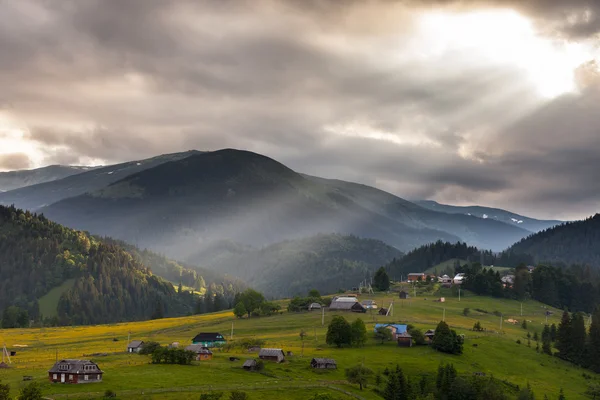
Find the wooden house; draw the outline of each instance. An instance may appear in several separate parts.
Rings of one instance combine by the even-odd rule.
[[[226,344],[226,340],[222,334],[218,333],[200,333],[192,339],[192,344],[199,344],[205,347],[209,348],[214,347],[218,347]]]
[[[391,331],[394,338],[397,339],[399,335],[407,332],[407,325],[401,324],[391,324],[377,323],[379,324],[375,324],[375,328],[374,330],[376,333],[378,329],[382,327],[389,329]]]
[[[50,381],[54,383],[70,383],[75,384],[101,382],[102,380],[103,372],[96,363],[86,360],[65,359],[57,362],[48,372]]]
[[[127,347],[127,352],[130,353],[139,353],[141,350],[144,344],[144,342],[140,340],[134,340],[130,342]]]
[[[262,348],[259,353],[259,358],[263,360],[273,361],[279,363],[285,361],[285,355],[282,349],[266,348]]]
[[[367,311],[365,307],[357,301],[354,302],[333,300],[329,308],[330,311],[347,311],[365,313]]]
[[[426,279],[426,274],[424,273],[409,273],[407,277],[407,281],[410,282],[425,281]]]
[[[199,344],[193,344],[186,347],[185,350],[193,352],[195,355],[195,359],[198,361],[208,360],[212,360],[213,356],[213,354],[211,350],[210,349]]]
[[[255,371],[257,367],[257,361],[253,359],[249,359],[245,361],[243,365],[243,369],[249,371]]]
[[[403,332],[396,335],[396,339],[398,344],[398,346],[407,347],[411,347],[412,345],[412,336],[407,332]]]
[[[337,364],[335,360],[334,359],[324,358],[313,358],[310,364],[312,368],[317,369],[337,369]]]
[[[407,299],[409,298],[409,294],[405,291],[403,290],[399,292],[399,298],[402,299]]]
[[[424,334],[424,336],[427,342],[430,343],[432,342],[435,334],[435,330],[429,329]]]

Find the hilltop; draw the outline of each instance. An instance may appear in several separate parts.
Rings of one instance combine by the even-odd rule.
[[[588,265],[600,268],[600,248],[598,244],[600,240],[600,213],[596,215],[581,221],[571,222],[560,225],[529,236],[514,245],[507,251],[518,254],[528,254],[534,257],[536,263],[563,264],[569,265],[573,264]]]
[[[69,176],[78,174],[95,169],[98,167],[77,166],[49,165],[51,166],[28,170],[20,170],[4,172],[0,172],[0,192],[4,192],[13,190],[28,186],[62,179]]]

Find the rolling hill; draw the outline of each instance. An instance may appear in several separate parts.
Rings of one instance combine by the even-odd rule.
[[[75,166],[51,165],[50,166],[28,170],[21,170],[4,172],[0,172],[0,192],[5,192],[36,184],[59,180],[63,178],[81,173],[95,169],[96,167]]]
[[[366,277],[372,277],[375,269],[397,257],[402,257],[402,252],[380,241],[336,234],[319,234],[311,237],[281,242],[258,249],[229,242],[217,243],[189,256],[188,260],[193,264],[201,264],[212,269],[238,277],[252,287],[264,292],[267,296],[282,297],[291,297],[295,295],[304,295],[311,289],[315,288],[323,293],[334,292],[341,288],[347,289],[355,286]]]
[[[340,233],[381,240],[403,251],[437,240],[467,240],[481,246],[500,250],[527,235],[527,231],[498,222],[462,215],[453,215],[427,210],[388,193],[362,185],[301,175],[270,158],[246,151],[228,149],[214,152],[194,154],[186,158],[168,162],[128,176],[103,188],[57,202],[41,209],[50,218],[71,227],[121,239],[137,245],[160,251],[174,258],[184,259],[206,244],[221,240],[226,240],[260,247],[282,241],[306,237],[321,233]]]
[[[5,315],[7,307],[14,306],[28,312],[30,318],[38,322],[43,317],[56,316],[55,324],[88,324],[149,319],[160,307],[160,313],[169,316],[186,315],[194,310],[195,301],[190,294],[177,294],[171,283],[153,274],[149,267],[153,266],[160,272],[181,279],[199,280],[198,273],[150,252],[129,248],[130,252],[116,242],[95,238],[83,232],[70,229],[50,221],[43,216],[33,214],[11,207],[0,207],[0,309]],[[208,278],[219,279],[223,291],[235,291],[234,280],[227,279],[209,270],[204,284],[215,284]]]
[[[508,251],[519,254],[527,254],[532,255],[536,263],[563,264],[579,264],[600,267],[600,225],[600,213],[585,220],[566,223],[532,235],[513,245]]]
[[[441,204],[431,200],[419,200],[414,202],[425,208],[435,211],[451,214],[460,214],[473,216],[484,219],[491,219],[524,229],[533,233],[541,231],[563,223],[562,221],[554,220],[540,220],[524,216],[508,211],[502,209],[478,206],[456,206]]]
[[[198,152],[193,151],[163,155],[144,160],[133,161],[119,164],[95,168],[85,171],[77,170],[77,173],[71,174],[61,179],[47,180],[34,185],[32,180],[22,180],[21,188],[0,193],[0,205],[14,205],[19,208],[33,211],[61,200],[97,190],[137,172],[160,165],[165,162],[182,159]],[[13,171],[17,176],[23,171]],[[70,167],[59,167],[63,170]]]

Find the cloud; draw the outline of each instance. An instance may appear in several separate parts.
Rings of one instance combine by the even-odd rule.
[[[23,153],[10,153],[8,154],[0,154],[0,170],[9,170],[26,169],[31,166],[31,161],[27,155]]]
[[[41,1],[0,2],[0,53],[11,57],[0,57],[0,104],[11,104],[5,110],[24,132],[23,139],[41,150],[43,163],[117,162],[190,149],[211,150],[228,147],[248,149],[274,157],[297,170],[315,175],[361,181],[404,196],[504,206],[546,217],[557,215],[578,216],[593,212],[596,184],[582,160],[594,165],[596,120],[589,108],[595,99],[591,88],[583,96],[569,95],[544,103],[521,66],[494,61],[463,47],[445,47],[421,32],[417,17],[425,8],[459,9],[464,2],[434,1],[225,1],[215,2],[140,0],[84,0],[51,5]],[[469,2],[471,7],[515,7],[534,20],[537,28],[551,38],[595,40],[598,6],[591,0],[521,2],[498,0],[494,2]],[[579,81],[587,88],[595,86],[594,64],[587,64],[579,70]],[[569,188],[567,195],[556,196],[560,184]]]

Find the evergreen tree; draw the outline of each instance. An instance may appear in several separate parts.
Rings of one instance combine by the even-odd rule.
[[[557,337],[557,329],[556,324],[553,323],[550,328],[551,340],[553,342],[555,342]]]
[[[326,336],[326,343],[330,345],[334,345],[340,348],[345,345],[351,345],[352,333],[352,329],[350,325],[344,317],[340,316],[334,316],[329,324]]]
[[[358,318],[352,323],[351,328],[352,332],[352,336],[351,340],[352,346],[358,347],[362,347],[367,341],[367,330],[365,324],[363,320]]]
[[[583,314],[581,313],[575,313],[571,321],[571,332],[570,336],[571,344],[570,348],[569,359],[574,362],[580,364],[584,363],[586,354],[585,353],[586,341],[587,337],[586,332]]]
[[[559,394],[558,400],[566,400],[566,397],[565,397],[563,389],[561,387]]]
[[[432,344],[432,348],[442,352],[453,354],[461,354],[463,346],[463,341],[461,337],[457,335],[455,331],[450,329],[447,323],[441,321],[436,328],[434,338]]]
[[[373,279],[375,289],[381,291],[386,291],[389,289],[390,285],[390,280],[388,275],[384,267],[380,267],[376,272]]]
[[[32,382],[26,386],[20,391],[19,400],[41,400],[43,399],[42,395],[42,391],[40,385],[36,382]]]
[[[568,359],[571,352],[571,318],[568,312],[564,311],[562,315],[561,321],[558,326],[557,333],[556,347],[559,351],[559,356],[562,358]]]
[[[589,349],[588,354],[590,367],[596,372],[600,372],[600,306],[595,309],[595,310],[592,316],[592,320],[589,331]]]
[[[155,308],[150,318],[154,320],[155,319],[160,319],[164,318],[164,307],[161,300],[157,299],[155,303]]]

